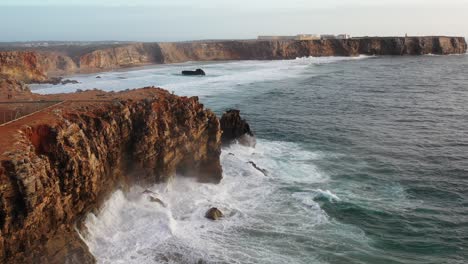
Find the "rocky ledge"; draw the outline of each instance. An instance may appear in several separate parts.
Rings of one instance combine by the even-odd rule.
[[[107,93],[100,91],[90,91],[68,95],[56,95],[49,98],[63,102],[28,117],[0,127],[0,263],[93,263],[94,259],[76,231],[85,215],[90,211],[98,209],[107,196],[118,188],[126,189],[133,184],[147,185],[168,180],[176,174],[196,178],[201,182],[218,183],[222,176],[220,161],[221,135],[220,124],[215,114],[200,104],[197,97],[178,97],[158,88],[145,88],[119,93]]]

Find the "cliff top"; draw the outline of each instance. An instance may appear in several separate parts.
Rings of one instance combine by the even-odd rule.
[[[27,115],[6,124],[0,125],[0,158],[4,158],[4,152],[13,148],[17,141],[15,138],[25,125],[33,127],[43,124],[53,125],[57,123],[59,117],[58,113],[69,115],[74,113],[86,111],[90,113],[94,111],[103,110],[113,104],[119,104],[120,101],[135,101],[144,100],[150,98],[158,98],[158,101],[170,100],[176,97],[165,90],[153,87],[147,87],[139,89],[129,90],[118,92],[107,92],[99,90],[91,90],[80,92],[64,94],[40,95],[32,93],[28,90],[18,94],[15,100],[6,101],[4,97],[4,86],[0,86],[0,116],[0,122],[2,122],[6,112],[8,118],[9,112],[15,113],[15,109],[20,109]],[[183,100],[188,100],[188,97],[179,97]]]
[[[208,39],[206,40],[171,41],[147,42],[139,41],[101,42],[103,41],[87,42],[84,44],[80,42],[58,42],[52,45],[42,46],[26,45],[29,43],[17,42],[8,42],[0,43],[0,52],[9,51],[26,51],[49,52],[55,52],[69,56],[73,58],[76,58],[88,53],[98,50],[122,47],[129,45],[140,44],[154,44],[167,43],[180,44],[203,43],[213,43],[220,42],[218,43],[235,42],[245,42],[250,43],[254,42],[277,41],[321,41],[319,40],[269,40],[247,39]],[[416,38],[465,38],[461,36],[434,35],[432,36],[358,36],[350,38],[351,39],[359,40],[366,39],[393,39]],[[338,39],[342,41],[346,39]]]

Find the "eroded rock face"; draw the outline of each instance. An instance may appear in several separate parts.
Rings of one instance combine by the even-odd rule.
[[[161,89],[148,88],[124,93],[117,93],[114,99],[107,102],[74,103],[68,102],[33,117],[20,121],[26,125],[7,134],[13,138],[0,143],[0,147],[11,142],[9,149],[1,149],[0,158],[0,263],[90,263],[94,261],[75,230],[75,226],[91,210],[98,208],[109,194],[119,188],[125,189],[132,184],[146,185],[168,180],[177,173],[196,178],[203,182],[217,183],[221,180],[222,174],[219,157],[221,132],[219,122],[215,115],[198,102],[198,98],[177,97]],[[137,93],[143,94],[139,96],[131,96]]]
[[[255,146],[254,134],[251,130],[249,124],[245,120],[241,118],[239,110],[232,109],[225,112],[221,118],[220,122],[222,133],[221,142],[226,145],[230,144],[237,140],[240,143],[249,146]]]
[[[151,64],[163,63],[160,48],[157,43],[136,43],[115,47],[105,48],[101,49],[97,48],[90,52],[82,55],[79,59],[79,64],[82,71],[87,72],[92,72],[98,69],[109,69],[132,66]]]
[[[0,52],[0,75],[4,75],[6,77],[26,82],[44,81],[47,77],[45,71],[41,64],[41,61],[37,52],[32,52],[13,51],[9,52]]]

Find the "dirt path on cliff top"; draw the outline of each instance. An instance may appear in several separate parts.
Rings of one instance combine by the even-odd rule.
[[[4,125],[0,125],[0,158],[5,158],[5,152],[13,150],[19,146],[14,144],[23,144],[17,136],[23,130],[24,126],[37,126],[43,124],[52,125],[56,124],[59,120],[54,112],[58,110],[69,113],[76,111],[83,111],[83,109],[95,109],[102,107],[111,103],[115,100],[140,100],[157,96],[171,96],[168,92],[158,88],[148,87],[146,88],[120,92],[106,92],[98,90],[94,90],[77,93],[46,95],[38,95],[30,93],[21,95],[21,100],[42,100],[56,102],[53,106],[47,107],[27,116],[13,121]],[[1,106],[0,110],[8,110],[8,106]],[[16,100],[9,100],[8,102],[14,103]],[[7,102],[0,97],[0,101]],[[59,105],[57,101],[63,101]]]

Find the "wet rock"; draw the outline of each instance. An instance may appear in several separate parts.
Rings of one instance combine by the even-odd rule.
[[[144,189],[146,190],[141,193],[146,194],[156,194],[156,193],[150,190],[146,189]]]
[[[211,220],[218,220],[224,216],[222,212],[218,209],[215,207],[213,207],[206,212],[205,217]]]
[[[149,196],[150,203],[151,202],[159,203],[161,206],[166,207],[166,205],[162,200],[158,198],[153,196]]]
[[[71,84],[75,84],[79,83],[78,81],[74,80],[67,79],[63,79],[63,77],[52,77],[42,81],[38,81],[37,83],[48,84],[56,85],[63,84],[61,85]]]
[[[101,79],[103,77],[99,76],[96,76],[97,79]]]
[[[222,143],[226,145],[235,142],[236,140],[241,144],[248,146],[255,146],[255,140],[254,135],[250,128],[249,124],[245,120],[241,118],[240,114],[240,110],[232,109],[225,112],[222,117],[220,121],[221,129],[223,132],[221,139]]]
[[[266,176],[267,176],[267,170],[261,168],[257,166],[257,164],[252,161],[247,162],[250,164],[256,169],[262,173]]]
[[[54,77],[50,78],[42,82],[39,83],[46,83],[50,84],[57,85],[61,83],[63,79],[62,77]]]
[[[75,80],[65,79],[67,80],[64,80],[60,82],[62,85],[71,84],[78,84],[79,82]]]
[[[187,71],[189,70],[182,71],[182,75],[195,76],[204,76],[206,75],[204,71],[201,69],[197,69],[194,71]]]

